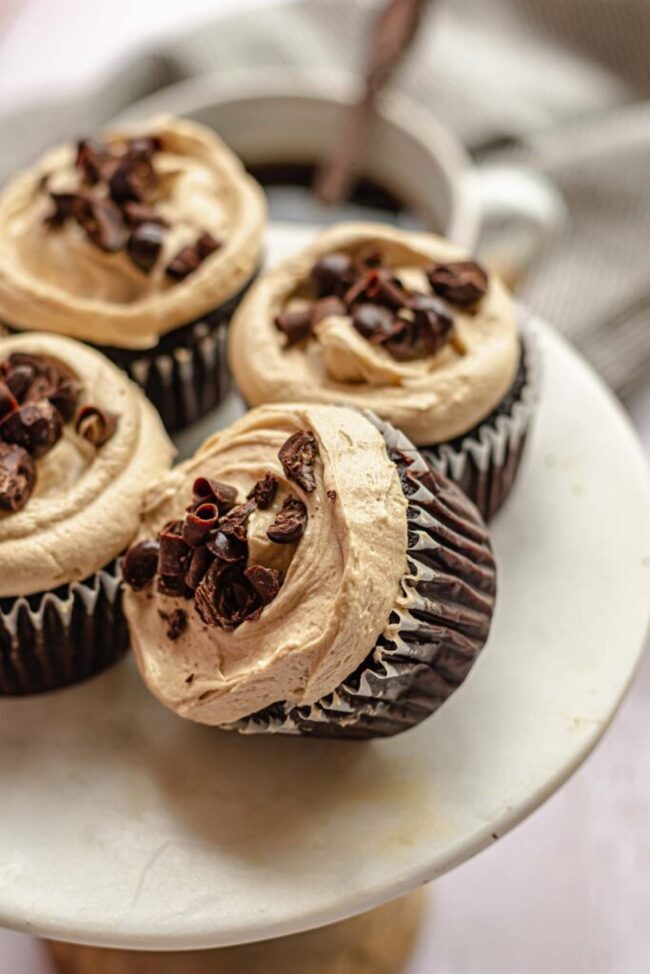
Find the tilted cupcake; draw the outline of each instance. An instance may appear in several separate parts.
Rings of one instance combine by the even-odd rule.
[[[50,150],[32,169],[17,176],[0,195],[0,321],[12,329],[54,332],[83,340],[98,347],[145,389],[170,431],[182,429],[215,406],[228,388],[224,346],[227,325],[233,310],[258,269],[262,252],[266,210],[262,191],[227,147],[204,126],[164,117],[133,130],[105,133],[101,140],[87,139]]]
[[[36,333],[0,339],[0,695],[35,693],[73,683],[103,669],[123,653],[129,641],[122,613],[118,556],[128,547],[139,527],[144,487],[162,476],[169,468],[174,451],[152,406],[128,377],[97,352],[69,339]]]
[[[136,662],[149,689],[165,705],[186,719],[241,731],[361,737],[393,735],[430,715],[463,681],[488,636],[495,598],[495,567],[485,527],[477,511],[455,484],[430,470],[410,442],[386,423],[347,407],[294,404],[259,407],[207,441],[194,457],[178,467],[148,494],[142,539],[129,551],[124,563],[125,605]]]
[[[340,224],[320,234],[310,246],[263,275],[249,293],[232,321],[229,358],[236,382],[249,405],[293,400],[328,403],[346,402],[372,410],[404,432],[438,470],[457,481],[488,519],[498,510],[514,482],[535,400],[537,368],[530,335],[518,328],[514,306],[502,283],[445,241],[429,234],[406,232],[375,224]]]

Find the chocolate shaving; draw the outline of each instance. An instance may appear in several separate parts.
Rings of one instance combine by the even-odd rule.
[[[318,452],[317,440],[310,430],[300,430],[295,433],[284,443],[279,452],[278,456],[288,479],[292,480],[306,492],[311,493],[316,487],[316,481],[313,469]]]
[[[392,311],[386,307],[368,302],[364,302],[355,307],[352,314],[352,323],[357,331],[372,344],[379,344],[385,342],[401,330],[402,324]]]
[[[203,232],[194,244],[183,247],[172,259],[165,269],[165,273],[174,281],[182,281],[189,275],[197,270],[204,260],[208,257],[220,246],[220,242],[215,239],[211,234]]]
[[[274,320],[275,326],[287,336],[287,346],[295,344],[308,336],[311,330],[312,318],[312,311],[311,306],[297,311],[285,311],[277,315]]]
[[[60,227],[64,224],[66,220],[75,216],[75,209],[78,197],[76,193],[60,193],[50,192],[49,196],[55,208],[45,217],[45,225],[55,229]]]
[[[256,482],[256,483],[248,494],[247,499],[254,501],[258,508],[264,510],[271,504],[275,496],[277,490],[278,484],[277,478],[267,472],[264,477]]]
[[[77,433],[98,449],[102,447],[114,434],[117,428],[118,416],[108,411],[92,405],[87,405],[82,408],[77,419],[75,427]]]
[[[209,552],[210,552],[223,562],[229,563],[235,563],[246,560],[248,553],[247,541],[240,541],[229,536],[218,530],[208,538],[206,546]]]
[[[286,498],[282,508],[267,531],[267,537],[272,541],[279,544],[289,544],[300,540],[306,527],[308,516],[306,506],[298,499],[290,495]]]
[[[122,210],[125,220],[130,227],[138,227],[142,224],[147,223],[151,223],[163,228],[168,228],[169,224],[167,220],[159,214],[153,207],[147,204],[131,201],[123,205]]]
[[[231,631],[245,621],[252,621],[258,618],[263,608],[263,603],[258,593],[239,566],[229,566],[218,576],[218,584],[212,598],[212,617],[218,626]]]
[[[488,278],[486,272],[478,263],[471,261],[461,261],[444,264],[436,264],[428,270],[428,276],[431,286],[435,293],[452,303],[461,307],[470,307],[474,305],[485,295],[488,285]]]
[[[158,591],[162,594],[172,597],[191,597],[192,593],[186,586],[183,576],[177,575],[159,575],[157,586]]]
[[[205,545],[193,549],[189,568],[185,577],[185,583],[187,587],[193,591],[197,589],[202,580],[213,561],[214,557]]]
[[[352,283],[354,279],[354,271],[352,259],[349,255],[343,252],[334,252],[325,255],[316,262],[311,269],[310,276],[318,298],[333,295],[342,296]]]
[[[23,508],[29,499],[35,487],[37,477],[36,468],[32,458],[26,450],[19,446],[0,442],[0,511],[15,512]]]
[[[453,320],[446,310],[445,306],[434,296],[416,293],[412,295],[410,306],[413,313],[415,323],[419,331],[420,339],[430,353],[435,354],[446,342],[453,325]]]
[[[219,511],[217,505],[213,503],[203,503],[187,514],[183,524],[182,535],[186,543],[192,547],[197,547],[205,543],[208,533],[215,528],[219,517]]]
[[[52,404],[59,412],[65,422],[70,422],[73,418],[77,405],[79,393],[79,386],[73,379],[66,377],[60,378],[55,390],[49,394],[49,400]]]
[[[22,402],[25,398],[36,377],[36,373],[32,365],[18,365],[10,369],[6,372],[5,381],[6,386],[18,402]],[[0,402],[0,415],[2,415],[2,402]]]
[[[213,502],[217,504],[220,514],[224,514],[235,506],[237,501],[237,492],[235,488],[218,480],[204,477],[199,477],[195,479],[193,486],[193,497],[195,503]]]
[[[277,595],[280,589],[282,582],[282,574],[279,570],[259,565],[253,565],[246,569],[244,574],[255,590],[264,605],[269,604]]]
[[[313,328],[323,320],[329,317],[338,316],[344,316],[347,312],[346,307],[341,299],[335,296],[329,296],[316,301],[311,310],[311,327]]]
[[[232,508],[230,512],[222,517],[219,523],[219,530],[228,537],[241,542],[246,541],[247,537],[247,526],[249,518],[256,507],[256,503],[253,499],[247,501]]]
[[[161,252],[164,235],[162,226],[156,222],[141,222],[133,231],[128,239],[126,250],[132,262],[147,275],[152,270]]]
[[[35,458],[42,456],[51,450],[61,436],[63,425],[61,416],[56,408],[47,400],[25,404],[4,417],[0,425],[0,440],[18,445],[22,447]]]
[[[154,540],[145,540],[131,547],[128,551],[122,563],[122,576],[125,582],[135,591],[139,591],[151,583],[156,573],[159,555],[159,542]]]
[[[108,146],[100,140],[95,138],[85,138],[78,142],[75,164],[81,172],[84,181],[91,184],[110,178],[110,174],[116,163]]]
[[[90,194],[78,194],[73,209],[73,214],[79,224],[84,230],[88,238],[97,246],[106,253],[114,253],[124,248],[127,241],[128,233],[122,214],[118,206],[109,199],[91,196]]]
[[[187,628],[188,621],[186,611],[180,608],[176,608],[169,613],[166,613],[159,610],[159,614],[162,619],[168,623],[168,627],[166,631],[166,637],[172,641],[177,640]]]
[[[116,166],[108,181],[110,195],[118,203],[122,205],[128,202],[143,202],[151,193],[156,186],[157,178],[152,162],[152,150],[148,140],[133,140]]]
[[[0,381],[0,420],[4,417],[18,408],[18,402],[14,393],[7,382]]]

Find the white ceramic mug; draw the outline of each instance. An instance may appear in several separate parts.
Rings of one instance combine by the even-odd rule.
[[[487,238],[487,251],[482,253],[511,282],[515,282],[540,250],[540,246],[555,234],[564,220],[564,207],[558,192],[544,177],[526,169],[509,166],[476,167],[457,138],[430,115],[399,94],[388,92],[382,97],[373,116],[363,173],[396,195],[440,233],[470,251],[479,249],[479,238]],[[340,132],[343,112],[354,96],[354,81],[340,74],[313,72],[286,70],[252,69],[240,72],[200,76],[171,86],[131,106],[117,121],[132,122],[163,111],[190,117],[215,129],[249,166],[276,162],[311,163],[326,157]]]

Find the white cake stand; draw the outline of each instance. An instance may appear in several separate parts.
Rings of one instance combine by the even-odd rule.
[[[0,702],[0,924],[55,939],[126,948],[187,949],[236,944],[306,930],[376,906],[446,872],[503,835],[556,790],[589,754],[612,718],[638,665],[647,623],[650,587],[650,495],[644,460],[630,426],[616,402],[587,367],[550,328],[539,325],[546,377],[539,416],[519,484],[493,528],[500,573],[499,602],[490,641],[467,683],[437,715],[402,737],[369,743],[242,737],[184,723],[158,705],[142,687],[130,660],[82,686],[36,698]],[[299,241],[276,230],[274,255]]]

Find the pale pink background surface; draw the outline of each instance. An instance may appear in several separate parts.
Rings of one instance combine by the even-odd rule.
[[[443,878],[430,888],[427,919],[419,948],[405,974],[646,974],[650,969],[650,695],[650,661],[648,657],[618,719],[602,744],[572,780],[533,817],[490,849]],[[260,0],[56,0],[32,0],[26,3],[0,0],[0,112],[28,100],[89,81],[143,40],[184,29],[216,13],[260,5]],[[37,941],[0,929],[0,974],[53,974]],[[650,382],[629,406],[650,457]]]

